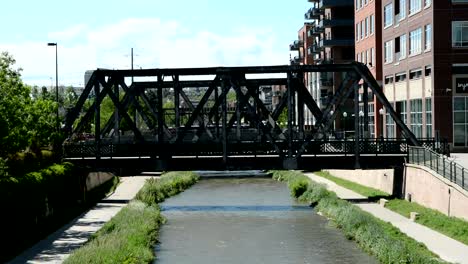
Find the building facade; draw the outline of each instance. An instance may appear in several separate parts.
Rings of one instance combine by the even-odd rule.
[[[298,39],[290,47],[297,43],[301,47],[298,48],[299,56],[292,60],[292,63],[311,64],[340,63],[354,61],[354,14],[353,10],[354,0],[308,0],[312,5],[310,9],[305,13],[306,24],[299,30]],[[336,73],[310,73],[304,78],[309,91],[320,107],[324,107],[329,101],[341,82],[343,75]],[[310,112],[306,110],[305,115],[306,126],[313,125],[315,120]],[[339,127],[339,120],[337,123]]]
[[[355,27],[354,31],[355,35],[355,51],[356,61],[366,64],[376,80],[380,84],[382,84],[382,30],[381,1],[377,0],[355,0]],[[383,136],[383,117],[384,111],[381,104],[376,100],[372,93],[368,93],[368,121],[369,127],[367,136],[373,138]],[[360,94],[360,112],[364,112],[364,104],[362,103],[364,95],[364,91],[361,87]]]
[[[383,77],[385,94],[403,120],[418,138],[426,137],[447,138],[454,148],[468,148],[468,0],[439,1],[423,0],[383,0],[381,9],[383,33],[382,37]],[[400,133],[391,119],[386,115],[384,132],[387,137],[398,137]]]

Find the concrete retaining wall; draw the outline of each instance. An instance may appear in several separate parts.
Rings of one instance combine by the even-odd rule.
[[[111,173],[107,172],[90,172],[87,177],[86,180],[86,190],[89,191],[97,187],[106,182],[114,177],[115,176]]]
[[[405,194],[405,198],[419,204],[439,211],[449,216],[454,216],[468,220],[468,192],[462,189],[462,188],[439,175],[435,172],[423,166],[410,164],[406,164]]]
[[[382,170],[325,170],[334,176],[360,184],[369,187],[373,188],[392,194],[393,190],[394,176],[394,169],[384,169]]]

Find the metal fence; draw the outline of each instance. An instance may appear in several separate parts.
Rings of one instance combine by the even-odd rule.
[[[468,170],[456,163],[450,160],[445,156],[437,153],[431,150],[421,147],[417,147],[409,146],[408,151],[409,159],[409,163],[414,164],[421,165],[429,168],[436,172],[440,175],[454,183],[462,187],[463,189],[468,190],[468,183],[466,182],[466,178],[468,175]]]

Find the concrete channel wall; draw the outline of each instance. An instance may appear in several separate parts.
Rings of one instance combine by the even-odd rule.
[[[405,199],[412,201],[424,206],[437,210],[449,216],[454,216],[468,220],[468,192],[464,190],[459,186],[444,178],[428,168],[422,166],[410,164],[406,164],[405,178],[405,190],[404,188]]]
[[[97,187],[106,182],[114,177],[114,176],[112,173],[108,172],[90,172],[86,178],[86,190],[89,191]]]
[[[394,178],[394,169],[383,169],[381,170],[325,170],[334,176],[340,178],[354,182],[369,187],[373,188],[392,194],[393,190]]]

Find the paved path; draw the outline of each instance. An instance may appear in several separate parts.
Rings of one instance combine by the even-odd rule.
[[[9,263],[62,263],[65,258],[74,250],[78,248],[82,245],[89,239],[90,235],[97,231],[126,205],[136,194],[150,177],[142,176],[136,177],[125,177],[121,178],[121,182],[113,194],[103,200],[94,207],[71,222],[24,252]]]
[[[416,223],[407,218],[400,215],[375,203],[360,203],[362,204],[355,204],[365,211],[384,221],[389,222],[393,225],[398,228],[404,233],[416,240],[426,245],[427,248],[436,254],[442,259],[449,262],[457,263],[468,264],[468,246],[422,225]],[[329,190],[334,191],[340,199],[362,199],[363,196],[354,192],[337,185],[333,182],[318,176],[312,173],[306,173],[306,175],[314,181],[325,184]]]

